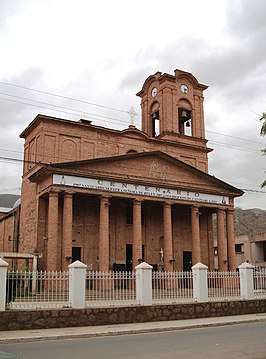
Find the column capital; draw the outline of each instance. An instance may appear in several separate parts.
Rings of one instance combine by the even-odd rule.
[[[99,198],[101,202],[105,202],[109,203],[109,201],[110,197],[108,196],[103,195],[99,197]]]
[[[143,199],[133,198],[132,201],[134,204],[141,204],[143,201]]]
[[[63,192],[64,196],[69,196],[69,197],[74,195],[75,191],[73,190],[68,190]]]
[[[192,205],[191,208],[191,212],[193,212],[197,215],[198,215],[201,213],[199,212],[200,206],[196,205]]]
[[[226,211],[227,213],[234,214],[235,210],[234,208],[227,208]]]
[[[216,212],[225,212],[225,209],[220,207],[218,207],[217,209],[216,207]]]
[[[171,207],[172,205],[172,203],[167,201],[165,201],[164,203],[163,201],[163,206],[166,207],[166,206]]]
[[[59,188],[53,188],[53,187],[48,190],[49,197],[51,194],[51,196],[55,196],[59,194],[61,191]]]

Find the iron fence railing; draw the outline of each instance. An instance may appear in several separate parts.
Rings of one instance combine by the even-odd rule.
[[[208,288],[208,296],[210,301],[230,300],[235,299],[240,299],[240,279],[239,272],[225,272],[211,271],[213,272],[208,272],[207,276]]]
[[[266,268],[256,268],[255,267],[253,276],[254,284],[254,294],[255,298],[265,298],[266,296]]]
[[[6,299],[6,305],[8,309],[33,308],[43,308],[68,306],[69,286],[69,272],[65,272],[29,271],[8,271],[7,274]]]
[[[152,272],[152,295],[153,303],[167,303],[184,302],[193,301],[193,272],[167,272],[159,271],[157,272]]]
[[[57,308],[70,307],[69,294],[69,286],[70,272],[22,271],[8,271],[6,285],[6,309],[24,309]],[[137,299],[136,288],[136,272],[96,272],[87,270],[86,275],[86,282],[85,299],[86,307],[107,306],[136,305],[140,303]],[[167,303],[171,303],[194,302],[193,283],[193,272],[166,272],[160,271],[151,273],[152,289],[152,304]],[[240,276],[239,272],[222,272],[214,271],[212,272],[207,272],[208,296],[208,301],[215,301],[234,300],[241,299],[240,284]],[[266,268],[253,269],[254,298],[266,298]]]
[[[119,305],[138,304],[136,298],[136,276],[135,272],[113,272],[115,271],[105,272],[87,271],[86,284],[86,306],[104,306]]]

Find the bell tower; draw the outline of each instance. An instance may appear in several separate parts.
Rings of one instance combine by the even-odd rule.
[[[203,103],[203,91],[209,87],[200,84],[192,74],[179,70],[175,70],[174,75],[158,72],[146,79],[141,91],[136,94],[141,97],[142,119],[142,131],[146,133],[149,137],[181,142],[183,141],[187,143],[189,137],[191,138],[205,139]]]

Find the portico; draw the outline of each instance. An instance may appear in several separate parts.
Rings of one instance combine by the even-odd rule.
[[[51,184],[39,193],[39,202],[38,227],[43,228],[38,237],[38,247],[40,252],[45,252],[43,266],[51,270],[65,270],[74,257],[88,264],[94,270],[106,271],[112,270],[118,265],[125,270],[136,266],[144,260],[154,265],[157,269],[167,271],[182,270],[199,262],[206,264],[210,269],[214,269],[213,234],[212,216],[217,214],[217,229],[219,270],[235,269],[235,258],[233,249],[234,235],[232,218],[233,212],[231,196],[236,189],[221,182],[206,174],[200,174],[205,178],[197,181],[193,189],[187,190],[185,184],[178,187],[173,182],[172,178],[178,177],[181,165],[183,172],[191,169],[189,165],[181,164],[179,160],[174,160],[173,172],[163,186],[148,177],[146,181],[137,182],[134,165],[126,175],[121,171],[120,178],[108,179],[108,165],[105,166],[105,178],[95,170],[93,161],[88,160],[78,164],[82,169],[83,176],[77,174],[77,169],[71,174],[70,164],[48,166],[46,171],[37,172],[30,178],[33,182],[37,181],[41,190],[44,181]],[[143,163],[163,161],[165,167],[171,158],[159,152],[149,152],[151,153],[127,155],[128,164],[132,161],[138,166],[138,158]],[[114,162],[121,161],[121,157],[111,159],[110,174]],[[213,186],[221,186],[219,195],[216,187],[214,195],[210,190]],[[95,177],[85,177],[84,172],[93,173]],[[209,180],[209,193],[203,192]],[[183,251],[192,257],[184,259]],[[45,225],[41,225],[43,221],[43,216],[47,219]],[[190,174],[192,184],[194,175]]]

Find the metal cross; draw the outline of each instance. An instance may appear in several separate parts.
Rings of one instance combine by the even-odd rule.
[[[131,121],[130,120],[131,125],[134,125],[134,120],[133,120],[136,115],[137,117],[137,114],[134,109],[133,107],[133,105],[127,113],[129,114]]]

